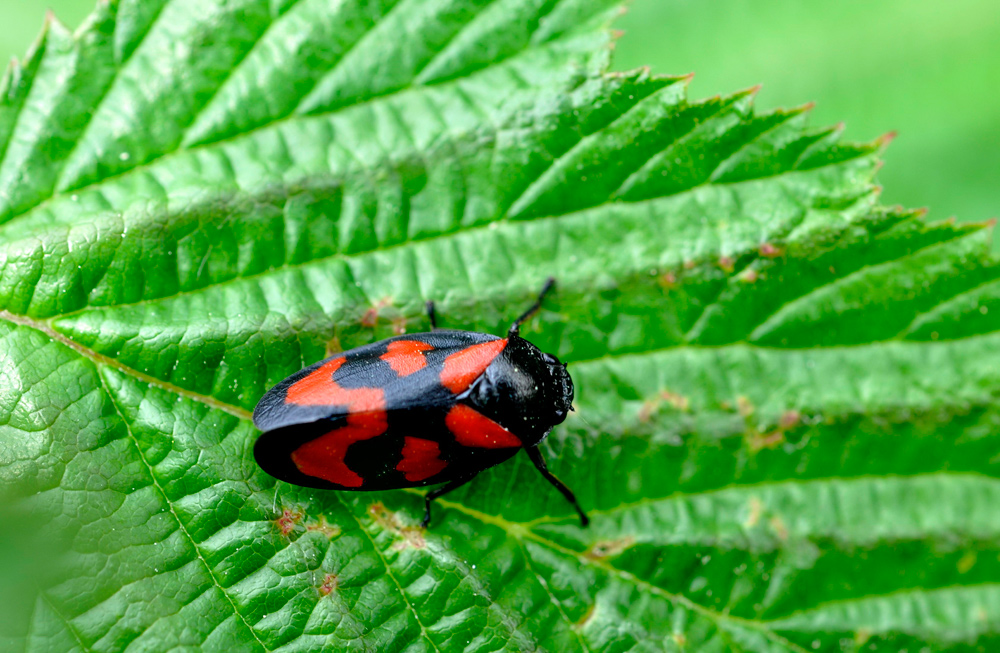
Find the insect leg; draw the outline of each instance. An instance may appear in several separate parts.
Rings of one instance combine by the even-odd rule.
[[[537,446],[526,448],[526,452],[533,463],[539,471],[573,506],[580,516],[582,526],[586,527],[589,523],[589,519],[579,505],[572,491],[548,470],[545,462]]]
[[[555,285],[555,278],[548,278],[539,295],[535,303],[526,311],[513,323],[508,332],[508,337],[517,337],[519,334],[520,326],[537,311],[540,309],[544,298],[547,294]]]
[[[435,305],[433,300],[426,302],[426,309],[431,326],[432,331],[437,329],[437,321],[436,316]]]
[[[420,526],[426,528],[430,522],[431,512],[431,503],[436,499],[458,488],[472,480],[476,475],[466,477],[453,480],[443,486],[428,492],[425,496],[425,514]]]

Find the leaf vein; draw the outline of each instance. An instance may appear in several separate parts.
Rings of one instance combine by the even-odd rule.
[[[255,53],[257,49],[270,32],[288,16],[292,15],[301,0],[291,0],[291,4],[284,8],[281,14],[271,20],[267,27],[262,30],[241,56],[229,69],[225,77],[221,79],[210,97],[206,98],[202,103],[201,107],[192,117],[179,141],[182,149],[187,140],[191,127],[197,124],[198,120],[235,75],[241,70],[242,66],[251,55]]]
[[[956,231],[949,238],[929,243],[907,254],[890,259],[873,263],[866,263],[860,267],[842,276],[838,276],[810,289],[795,297],[788,299],[756,324],[747,336],[748,341],[752,341],[756,332],[766,326],[773,320],[777,319],[784,310],[799,302],[807,300],[811,296],[823,291],[854,280],[875,269],[888,267],[914,257],[931,249],[970,235],[968,232]],[[942,303],[950,301],[962,293],[943,298]],[[899,335],[894,337],[898,339]]]
[[[116,69],[115,74],[108,82],[87,113],[86,120],[79,128],[79,135],[74,141],[69,150],[65,152],[54,172],[54,177],[53,187],[50,191],[50,197],[57,195],[59,187],[63,184],[63,175],[67,166],[71,161],[81,145],[86,139],[86,135],[111,91],[115,86],[115,81],[120,73],[131,61],[133,56],[140,48],[145,40],[160,21],[168,2],[162,2],[140,38],[121,61],[114,64]],[[21,214],[26,213],[30,208],[24,210]],[[117,15],[114,20],[117,24]],[[35,206],[41,204],[36,202]],[[131,168],[122,173],[128,172]]]
[[[488,11],[498,3],[505,0],[491,0],[487,5],[478,9],[478,13],[473,17],[459,29],[454,32],[447,40],[439,46],[436,53],[431,57],[413,73],[412,78],[417,84],[423,84],[420,79],[424,72],[430,68],[447,50],[456,41]],[[474,71],[468,71],[466,75],[476,72]]]
[[[376,253],[380,254],[421,244],[435,242],[465,234],[487,232],[495,224],[509,222],[504,216],[496,220],[458,230],[449,230],[419,238],[412,238],[375,249],[350,252],[337,252],[305,261],[280,265],[249,275],[232,277],[213,284],[181,291],[168,295],[106,306],[88,306],[61,314],[57,317],[72,317],[90,310],[123,307],[135,307],[203,292],[261,278],[275,273],[299,269],[305,269],[338,259],[349,263],[358,257]],[[569,217],[585,211],[595,211],[607,206],[613,202],[606,202],[587,207],[582,207],[569,213],[541,215],[527,220],[518,220],[518,222],[539,222],[545,220],[557,220]],[[790,173],[784,172],[776,175],[766,175],[760,178],[744,179],[732,182],[709,182],[678,191],[678,195],[690,193],[704,186],[732,186],[776,177]],[[662,200],[673,195],[666,195],[627,203],[631,205],[642,205]]]
[[[525,546],[523,540],[517,537],[517,543],[523,554],[528,571],[535,576],[537,582],[542,587],[557,610],[563,619],[568,630],[572,632],[584,651],[591,653],[591,650],[587,643],[578,629],[574,628],[574,623],[566,613],[559,599],[556,597],[548,583],[534,568],[532,564],[530,555]]]
[[[411,603],[398,579],[392,569],[382,552],[378,547],[370,532],[365,528],[361,520],[340,496],[340,493],[334,493],[337,500],[348,514],[354,519],[357,524],[360,531],[364,533],[371,545],[373,550],[379,558],[388,576],[396,586],[399,591],[401,597],[416,621],[424,638],[428,641],[433,648],[440,653],[440,649],[430,636],[418,612]]]
[[[86,651],[93,651],[94,649],[86,644],[77,630],[73,625],[70,620],[66,618],[47,595],[43,589],[39,593],[40,598],[47,604],[49,608],[65,625],[67,629],[73,636],[82,649]]]
[[[149,375],[128,366],[112,358],[99,353],[69,338],[55,330],[47,323],[23,316],[15,315],[5,310],[0,310],[0,319],[39,331],[63,345],[68,347],[96,365],[109,367],[140,381],[216,409],[221,410],[241,419],[252,421],[251,412],[240,407],[228,404],[208,395],[202,395]]]
[[[747,619],[717,612],[693,601],[685,596],[669,592],[624,570],[618,568],[604,561],[590,558],[578,552],[563,546],[519,524],[508,521],[500,517],[488,515],[459,503],[443,499],[437,499],[439,504],[456,510],[483,523],[497,526],[519,541],[524,537],[559,554],[576,559],[580,564],[598,568],[609,574],[658,596],[673,604],[681,606],[698,613],[718,625],[728,622],[750,628],[760,633],[769,639],[798,653],[809,652],[767,628],[764,624]]]
[[[131,174],[162,160],[188,153],[220,147],[228,143],[296,120],[319,119],[340,113],[345,110],[382,101],[409,91],[420,93],[424,89],[408,86],[396,89],[390,94],[371,96],[355,103],[337,107],[335,110],[305,114],[293,112],[257,126],[252,131],[236,133],[231,136],[200,145],[185,148],[181,147],[162,152],[143,161],[142,165],[120,170],[72,189],[76,192],[90,191],[95,187]],[[550,49],[558,40],[526,48],[504,59],[496,61],[488,68],[474,72],[473,75],[489,68],[498,68],[519,56]],[[48,196],[28,206],[23,207],[17,215],[11,216],[10,221],[23,216],[61,196],[64,192],[52,190]],[[456,86],[468,77],[462,76],[433,86],[439,88],[451,85]],[[532,88],[528,81],[523,81],[523,87]]]
[[[212,581],[230,605],[235,615],[249,631],[251,635],[265,651],[270,651],[238,608],[235,602],[219,581],[213,569],[204,556],[196,541],[176,511],[175,507],[160,483],[153,468],[147,459],[127,420],[121,410],[113,392],[107,385],[103,376],[98,369],[98,376],[108,398],[122,422],[139,458],[150,477],[153,485],[165,503],[176,522],[181,532],[189,542],[195,554],[202,564]]]

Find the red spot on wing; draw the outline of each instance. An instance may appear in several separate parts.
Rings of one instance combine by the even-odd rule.
[[[363,485],[365,479],[347,467],[344,459],[351,444],[361,440],[366,440],[383,434],[389,428],[386,411],[362,412],[347,415],[347,424],[301,445],[291,455],[293,462],[303,474],[326,480],[345,487],[357,488]]]
[[[305,377],[291,385],[286,392],[285,403],[306,406],[328,406],[332,405],[345,406],[349,412],[363,412],[385,410],[384,391],[380,388],[342,388],[333,379],[333,375],[347,361],[342,355],[329,361]]]
[[[345,357],[339,357],[329,361],[307,376],[290,386],[286,394],[286,403],[301,405],[330,405],[345,406],[347,413],[346,424],[299,446],[291,455],[292,460],[303,474],[326,480],[345,487],[362,487],[364,479],[346,466],[344,459],[351,444],[378,436],[388,429],[384,392],[381,388],[343,388],[333,380],[334,373],[345,363]]]
[[[498,339],[470,346],[446,357],[441,375],[441,383],[455,394],[465,391],[486,369],[503,350],[507,343],[507,339]]]
[[[367,412],[385,410],[384,391],[380,388],[343,388],[333,380],[333,375],[347,361],[343,356],[330,360],[319,368],[290,386],[286,393],[285,403],[307,406],[325,406],[332,405],[345,406],[348,412]]]
[[[388,344],[386,353],[379,358],[384,361],[397,373],[399,377],[404,377],[423,369],[427,364],[423,352],[435,349],[431,344],[415,340],[398,340]]]
[[[402,451],[402,459],[395,468],[404,473],[407,480],[413,482],[422,481],[437,474],[447,467],[447,461],[440,460],[440,447],[435,441],[406,436],[404,440],[404,445]]]
[[[518,437],[494,421],[466,405],[462,404],[455,404],[446,415],[445,422],[447,427],[454,435],[458,443],[465,446],[495,449],[504,448],[521,447],[522,443]]]

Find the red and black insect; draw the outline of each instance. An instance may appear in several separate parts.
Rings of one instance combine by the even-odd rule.
[[[266,393],[254,410],[254,424],[264,432],[253,447],[257,464],[274,477],[299,486],[352,491],[386,490],[443,484],[425,495],[424,527],[429,523],[431,501],[469,482],[475,475],[514,456],[522,447],[541,474],[572,503],[585,527],[589,521],[570,490],[549,471],[537,446],[555,426],[564,421],[574,396],[574,386],[564,364],[519,336],[520,325],[538,310],[555,280],[549,279],[534,305],[515,321],[504,338],[476,332],[437,329],[433,303],[427,305],[433,331],[394,337],[333,356],[293,374]]]

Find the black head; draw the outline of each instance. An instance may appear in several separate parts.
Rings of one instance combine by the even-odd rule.
[[[512,336],[501,354],[490,365],[484,374],[468,391],[463,399],[474,407],[518,436],[526,446],[533,446],[542,440],[553,427],[563,422],[571,408],[574,396],[574,386],[566,367],[555,356],[542,352],[531,343],[518,336]]]

